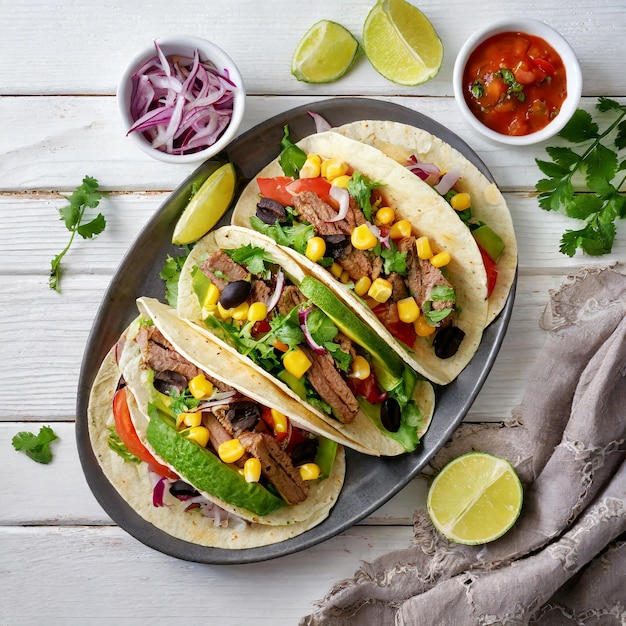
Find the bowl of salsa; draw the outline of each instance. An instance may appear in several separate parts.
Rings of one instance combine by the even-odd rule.
[[[453,74],[453,85],[457,104],[470,126],[492,140],[513,145],[527,145],[544,141],[559,132],[571,117],[578,106],[582,90],[582,77],[579,63],[573,49],[559,33],[541,21],[525,18],[512,18],[489,25],[472,35],[462,47],[456,59]]]

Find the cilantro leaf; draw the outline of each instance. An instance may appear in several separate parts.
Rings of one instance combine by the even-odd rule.
[[[247,244],[235,249],[224,250],[227,255],[235,262],[246,267],[251,274],[261,276],[269,280],[272,271],[265,265],[274,263],[271,257],[266,253],[265,249],[251,244]]]
[[[584,254],[599,255],[611,252],[616,233],[615,220],[626,216],[626,196],[623,188],[626,178],[622,173],[626,170],[626,159],[621,158],[620,151],[626,148],[626,106],[608,98],[599,98],[596,107],[598,111],[614,118],[612,122],[602,128],[586,110],[578,109],[560,133],[560,137],[580,147],[577,151],[569,147],[547,147],[546,151],[552,160],[535,159],[537,166],[546,177],[536,183],[539,207],[548,211],[563,211],[567,217],[586,221],[585,227],[576,230],[567,230],[562,237],[559,250],[565,255],[574,256],[579,248]],[[582,178],[585,184],[582,188],[575,187],[573,180],[578,173],[577,181]]]
[[[306,243],[315,233],[315,229],[313,225],[304,222],[300,223],[296,222],[290,225],[283,226],[278,221],[273,225],[266,224],[256,216],[251,216],[250,221],[251,227],[258,232],[270,237],[280,245],[293,248],[299,253],[304,254],[306,249]]]
[[[182,268],[190,251],[188,247],[185,254],[174,257],[168,254],[163,267],[159,275],[165,282],[165,297],[168,304],[173,308],[177,308],[178,296],[178,284]]]
[[[23,431],[16,434],[12,440],[12,444],[15,450],[24,452],[30,458],[38,463],[47,464],[51,462],[52,458],[52,454],[50,448],[50,444],[58,438],[50,426],[42,426],[37,434],[30,432]]]
[[[284,135],[281,141],[281,146],[282,150],[279,156],[279,163],[286,176],[297,177],[300,170],[306,161],[306,156],[305,152],[291,141],[289,128],[286,124],[283,129]]]
[[[355,200],[364,213],[367,220],[372,222],[372,216],[371,193],[374,188],[384,186],[383,183],[372,181],[356,170],[352,175],[348,184],[348,192]]]
[[[407,253],[398,251],[396,244],[392,242],[391,248],[381,248],[380,255],[383,259],[384,273],[388,275],[393,272],[396,272],[401,275],[407,275],[406,259]]]
[[[97,207],[103,194],[98,191],[98,181],[90,176],[85,176],[81,184],[67,199],[69,204],[59,209],[60,219],[64,221],[67,230],[71,233],[69,241],[65,248],[52,259],[49,281],[49,287],[60,293],[61,263],[62,259],[69,250],[77,233],[84,239],[90,239],[101,233],[106,227],[106,219],[100,212],[95,218],[83,223],[86,209]]]

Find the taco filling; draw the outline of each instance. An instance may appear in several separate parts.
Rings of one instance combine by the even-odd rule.
[[[418,380],[416,374],[385,346],[386,351],[393,355],[394,373],[383,358],[374,358],[371,352],[363,347],[364,341],[339,328],[342,323],[328,312],[328,308],[351,312],[315,278],[307,277],[296,285],[267,249],[253,242],[238,247],[213,249],[196,260],[191,272],[191,282],[204,325],[220,339],[253,362],[258,368],[278,381],[317,412],[341,428],[350,425],[365,414],[385,436],[400,442],[402,449],[413,450],[419,441],[419,427],[424,418],[417,403],[411,396]],[[325,310],[314,304],[315,295],[329,303]],[[356,323],[359,328],[365,325],[358,319]],[[358,441],[358,431],[351,434]],[[243,231],[233,230],[237,237]]]
[[[394,207],[388,205],[385,196],[385,184],[371,180],[342,161],[308,153],[297,180],[283,176],[256,179],[261,193],[255,215],[251,216],[249,226],[299,253],[326,269],[333,277],[354,290],[396,339],[412,349],[418,337],[431,337],[436,357],[444,359],[454,356],[466,333],[456,326],[457,306],[455,289],[447,275],[446,267],[451,261],[450,252],[436,250],[433,242],[418,233],[408,220],[397,217]]]

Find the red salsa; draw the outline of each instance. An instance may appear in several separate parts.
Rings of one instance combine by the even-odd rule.
[[[506,32],[492,36],[477,47],[469,58],[464,71],[463,82],[465,100],[476,118],[496,132],[512,136],[527,135],[542,129],[557,115],[567,94],[565,66],[558,53],[543,39],[528,34],[516,32]]]

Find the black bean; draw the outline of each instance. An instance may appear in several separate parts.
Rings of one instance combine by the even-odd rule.
[[[398,402],[395,398],[389,397],[383,401],[381,408],[381,422],[386,429],[391,432],[396,432],[399,430],[401,423],[401,408]]]
[[[177,480],[170,486],[169,490],[172,495],[178,498],[186,498],[193,497],[199,495],[198,491],[190,485],[182,480]]]
[[[456,354],[465,335],[464,331],[455,326],[448,326],[441,329],[436,335],[433,341],[433,345],[435,354],[438,358],[445,359],[452,357]]]
[[[347,235],[339,234],[334,234],[323,237],[326,243],[326,251],[325,256],[335,259],[339,258],[346,252],[348,252],[348,248],[351,246],[349,238]]]
[[[266,224],[273,225],[277,222],[281,223],[286,220],[287,216],[285,208],[278,201],[263,197],[257,204],[256,216]]]
[[[310,438],[294,446],[291,457],[292,457],[292,462],[294,466],[302,465],[302,464],[314,461],[317,453],[318,443],[317,439]]]
[[[251,289],[251,283],[246,280],[237,280],[229,283],[225,286],[220,295],[219,302],[223,308],[227,309],[234,308],[238,306],[248,299]]]

